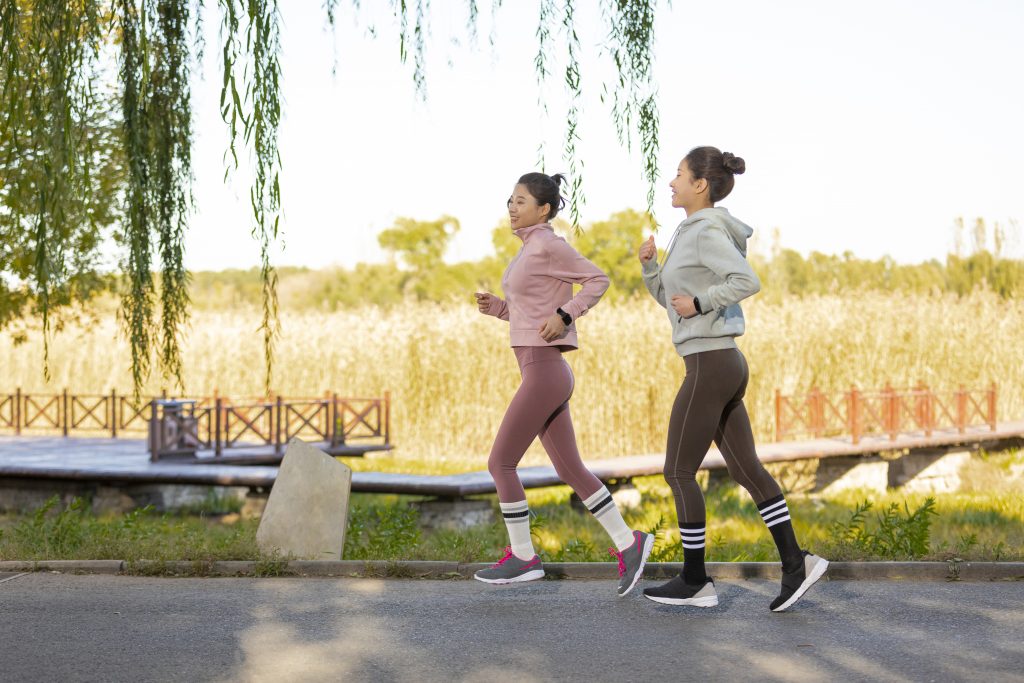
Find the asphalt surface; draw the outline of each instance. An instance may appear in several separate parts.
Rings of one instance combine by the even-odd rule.
[[[788,613],[771,614],[766,606],[778,591],[774,581],[719,581],[720,606],[708,609],[666,607],[644,600],[638,592],[624,599],[615,598],[613,581],[560,580],[499,587],[468,581],[380,579],[178,579],[44,573],[0,573],[0,680],[9,683],[24,681],[583,681],[779,680],[906,681],[1024,681],[1024,582],[983,582],[823,581]]]

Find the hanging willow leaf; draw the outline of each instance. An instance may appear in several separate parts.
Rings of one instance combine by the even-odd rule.
[[[236,144],[241,122],[245,144],[249,146],[255,176],[249,193],[254,220],[252,234],[260,243],[263,316],[260,330],[263,334],[265,362],[265,389],[269,395],[273,373],[273,350],[280,331],[278,315],[277,274],[271,262],[270,253],[279,235],[280,207],[280,157],[277,144],[281,113],[279,12],[276,0],[245,0],[244,7],[239,0],[219,0],[223,15],[222,26],[224,77],[221,96],[221,113],[230,130],[229,151],[237,169],[238,159]],[[243,61],[241,53],[240,29],[243,12],[246,18],[245,43],[248,53]],[[244,100],[239,91],[238,70],[242,72]]]
[[[102,30],[99,14],[93,2],[71,3],[55,0],[13,1],[0,2],[0,71],[3,75],[0,133],[0,270],[9,279],[0,277],[0,326],[21,314],[30,303],[42,321],[44,378],[49,379],[49,343],[54,313],[74,301],[87,300],[101,288],[94,266],[100,239],[92,233],[99,229],[95,216],[91,150],[102,133],[87,119],[94,108],[94,92],[92,88]],[[71,269],[65,261],[69,251],[73,256]]]
[[[132,373],[136,399],[150,369],[155,287],[152,271],[150,184],[150,141],[149,118],[146,108],[149,84],[148,43],[145,0],[139,8],[132,0],[120,0],[117,13],[121,38],[120,76],[122,88],[122,110],[124,133],[124,145],[127,167],[126,205],[123,233],[128,252],[124,269],[128,284],[122,298],[122,312],[132,357]]]
[[[189,12],[187,3],[174,0],[159,0],[156,9],[156,30],[152,44],[155,54],[162,58],[154,59],[151,82],[151,97],[149,102],[152,194],[151,206],[155,212],[154,223],[158,237],[161,266],[161,320],[160,365],[165,378],[174,378],[178,386],[183,388],[180,337],[187,322],[190,301],[188,287],[189,277],[184,265],[184,238],[190,213],[193,206],[191,160],[192,134],[190,87]]]
[[[585,201],[582,185],[583,175],[583,161],[577,153],[576,144],[580,137],[578,132],[579,104],[582,96],[581,81],[578,59],[580,44],[574,25],[574,11],[573,0],[566,0],[563,26],[566,32],[567,58],[565,73],[565,81],[570,100],[566,121],[566,133],[564,155],[569,164],[571,182],[569,196],[572,227],[577,234],[581,229],[580,222],[581,209]]]
[[[648,183],[647,212],[653,213],[654,190],[658,175],[656,155],[659,123],[656,102],[656,89],[653,78],[653,49],[656,0],[603,0],[602,7],[610,27],[608,49],[616,68],[617,82],[612,89],[612,116],[620,142],[631,149],[633,123],[635,116],[644,162],[644,176]]]

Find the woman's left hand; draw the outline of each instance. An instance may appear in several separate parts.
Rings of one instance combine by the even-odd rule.
[[[539,331],[540,336],[548,343],[560,337],[564,334],[566,327],[560,315],[555,313],[546,320],[542,325]]]
[[[690,318],[697,315],[697,311],[694,304],[694,297],[676,294],[671,298],[671,303],[677,314],[684,318]]]

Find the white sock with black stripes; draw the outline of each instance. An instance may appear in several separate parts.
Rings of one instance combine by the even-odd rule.
[[[632,530],[625,523],[607,487],[603,486],[582,502],[601,524],[612,539],[618,551],[621,552],[632,546],[635,541]]]
[[[518,502],[508,503],[499,503],[500,507],[508,532],[512,551],[515,556],[523,560],[530,560],[536,555],[530,534],[529,513],[527,501],[523,500]]]
[[[791,572],[799,570],[803,562],[803,556],[796,539],[788,507],[784,496],[780,494],[758,504],[758,509],[777,546],[784,571]]]

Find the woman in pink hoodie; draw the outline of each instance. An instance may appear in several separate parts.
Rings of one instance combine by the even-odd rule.
[[[523,380],[501,423],[488,461],[511,542],[503,558],[490,568],[477,572],[474,578],[489,583],[509,583],[536,580],[545,574],[532,545],[526,494],[515,469],[533,440],[539,437],[560,478],[569,485],[610,535],[617,548],[609,551],[619,559],[619,597],[624,596],[637,584],[653,545],[653,536],[628,528],[607,488],[582,463],[577,447],[568,404],[574,385],[573,372],[561,355],[578,347],[575,321],[596,304],[609,286],[609,277],[554,232],[550,223],[564,203],[559,191],[563,176],[528,173],[519,179],[508,202],[511,229],[524,244],[507,268],[501,281],[506,300],[489,293],[476,293],[479,311],[509,322],[511,341]],[[583,288],[573,297],[573,284]]]

